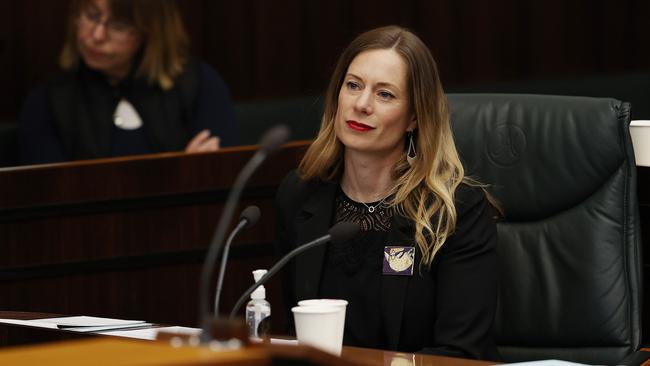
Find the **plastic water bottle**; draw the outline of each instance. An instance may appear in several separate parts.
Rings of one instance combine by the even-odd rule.
[[[246,310],[246,320],[249,330],[249,337],[259,339],[263,337],[267,334],[270,327],[270,320],[271,310],[270,303],[265,298],[265,287],[262,285],[250,294],[251,300],[247,303]],[[267,270],[256,270],[252,272],[255,282],[259,281],[259,279],[267,273]]]

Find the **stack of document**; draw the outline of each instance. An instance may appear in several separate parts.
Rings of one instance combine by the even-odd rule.
[[[159,332],[182,335],[197,336],[201,334],[201,329],[188,327],[176,326],[163,327],[140,320],[129,320],[84,316],[73,316],[71,317],[60,317],[28,320],[6,319],[0,318],[0,323],[20,325],[30,327],[55,329],[85,333],[93,333],[113,336],[147,340],[156,340]],[[271,338],[271,344],[297,345],[297,341],[293,340],[277,339]],[[250,339],[254,342],[260,342],[260,340]]]
[[[79,332],[100,332],[104,331],[149,328],[153,326],[153,323],[148,323],[142,320],[127,320],[106,318],[86,316],[74,316],[70,317],[62,317],[28,320],[6,319],[0,319],[0,323],[22,325],[32,327],[56,329]]]

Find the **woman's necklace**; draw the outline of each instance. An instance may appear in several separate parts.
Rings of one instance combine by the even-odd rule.
[[[383,203],[391,194],[390,194],[386,196],[377,203],[373,205],[369,205],[363,202],[361,202],[368,210],[369,213],[374,213],[377,207],[381,207],[381,206]]]

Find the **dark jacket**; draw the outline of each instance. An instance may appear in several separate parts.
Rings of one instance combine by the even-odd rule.
[[[82,63],[75,70],[58,72],[46,84],[36,89],[25,101],[20,119],[22,157],[23,163],[41,163],[171,151],[182,151],[191,138],[203,129],[208,129],[221,139],[221,147],[238,144],[238,134],[235,127],[233,107],[227,87],[218,74],[207,65],[191,59],[185,66],[185,71],[176,79],[173,89],[164,90],[140,77],[135,77],[132,72],[117,86],[111,86],[104,75],[88,68]],[[123,98],[130,102],[143,120],[142,128],[132,131],[123,131],[113,124],[113,114],[118,103]]]
[[[481,189],[461,185],[457,191],[455,200],[458,217],[455,233],[448,239],[436,256],[431,268],[417,267],[422,254],[416,248],[416,267],[413,276],[382,276],[380,305],[389,348],[396,351],[433,353],[443,355],[495,360],[499,359],[493,336],[493,322],[496,310],[497,292],[496,228],[493,210]],[[276,199],[278,214],[278,250],[282,255],[294,248],[326,233],[331,224],[337,184],[318,181],[302,182],[294,172],[288,175],[280,186]],[[288,308],[303,299],[318,298],[320,278],[327,247],[321,246],[307,251],[295,259],[295,264],[285,268],[285,295]],[[387,238],[391,245],[417,246],[414,239],[414,225],[410,220],[396,214]],[[346,323],[357,320],[346,319]]]

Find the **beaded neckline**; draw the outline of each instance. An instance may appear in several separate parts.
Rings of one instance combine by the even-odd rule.
[[[385,203],[389,196],[379,201],[370,203],[363,203],[350,199],[339,187],[336,199],[336,222],[349,221],[359,224],[362,231],[389,231],[394,209]]]

